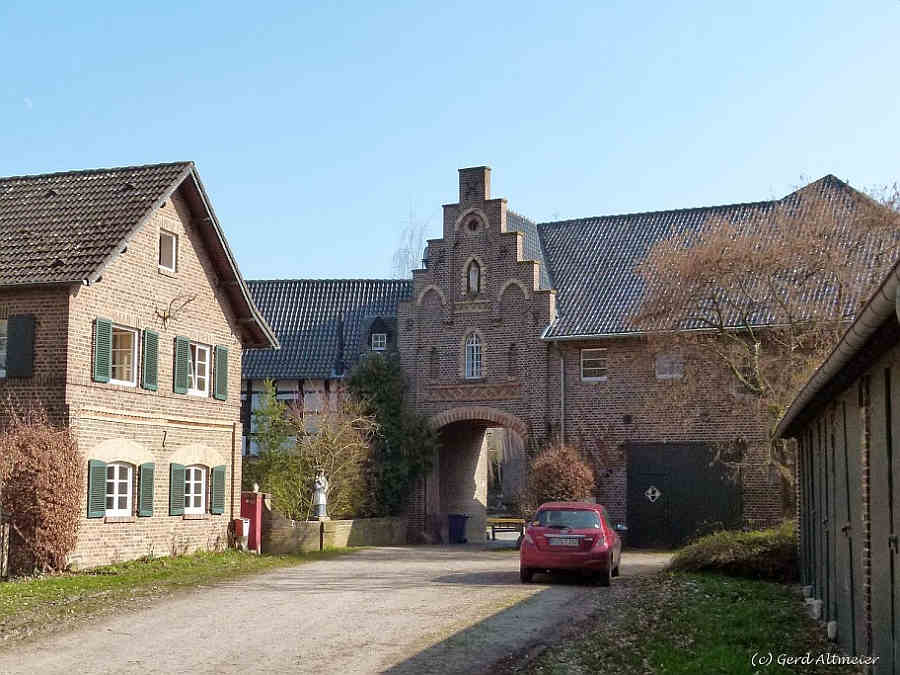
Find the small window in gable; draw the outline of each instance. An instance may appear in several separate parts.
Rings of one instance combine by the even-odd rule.
[[[177,262],[178,236],[175,234],[161,229],[159,240],[159,268],[172,273],[176,272]]]
[[[383,351],[386,349],[387,341],[387,333],[372,333],[371,338],[371,347],[373,351]]]
[[[471,295],[477,295],[481,289],[481,269],[479,263],[474,260],[469,265],[467,271],[467,284],[466,282],[467,293]]]
[[[658,380],[671,379],[679,379],[683,377],[684,371],[684,363],[680,354],[674,353],[664,353],[656,355],[656,377]]]
[[[608,357],[606,348],[597,348],[593,349],[581,349],[581,378],[585,381],[601,381],[607,379],[608,369]]]

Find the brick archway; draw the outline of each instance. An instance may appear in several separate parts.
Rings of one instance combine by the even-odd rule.
[[[431,417],[429,421],[434,428],[438,429],[454,422],[477,421],[486,421],[514,431],[525,441],[528,436],[528,427],[520,418],[513,414],[494,408],[486,406],[464,406],[450,409]]]

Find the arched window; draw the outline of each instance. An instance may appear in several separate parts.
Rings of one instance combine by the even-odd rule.
[[[185,467],[184,509],[184,514],[203,514],[206,510],[206,495],[207,473],[206,467],[197,465]]]
[[[465,350],[465,377],[469,379],[476,379],[482,377],[482,344],[477,334],[473,333],[466,339]]]
[[[476,295],[480,292],[481,280],[481,271],[479,263],[473,259],[469,265],[467,271],[467,294]]]

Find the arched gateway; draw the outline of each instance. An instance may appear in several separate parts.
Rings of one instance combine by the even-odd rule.
[[[429,421],[436,430],[451,424],[460,422],[485,423],[492,427],[501,427],[516,432],[523,440],[527,440],[528,434],[527,425],[515,415],[498,409],[486,406],[466,406],[462,407],[455,407],[438,414],[432,416]]]

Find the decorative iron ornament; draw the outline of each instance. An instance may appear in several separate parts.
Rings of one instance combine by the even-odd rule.
[[[663,493],[659,489],[652,485],[644,493],[647,498],[651,503],[655,503]]]

